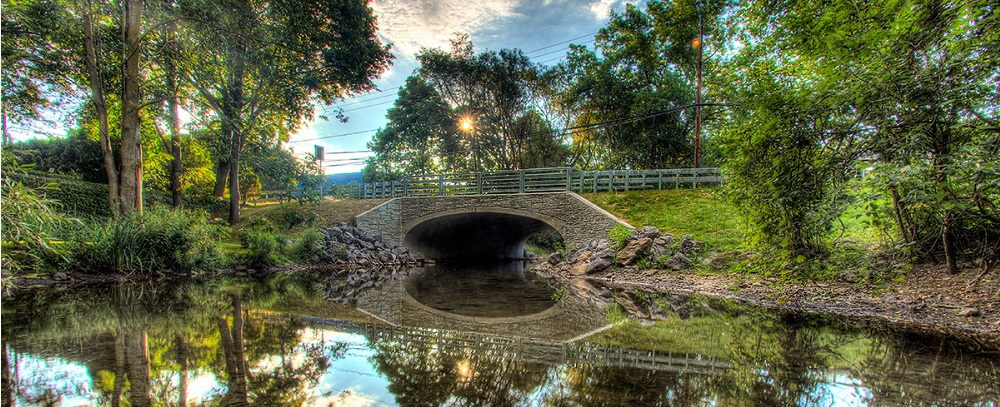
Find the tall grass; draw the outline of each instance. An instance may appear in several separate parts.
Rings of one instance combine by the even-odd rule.
[[[180,270],[217,267],[226,261],[214,242],[226,236],[226,227],[209,222],[207,213],[200,211],[186,211],[161,208],[154,208],[141,215],[128,216],[93,225],[75,240],[81,241],[75,255],[79,266],[92,271],[114,271],[127,273],[159,271],[167,269]]]

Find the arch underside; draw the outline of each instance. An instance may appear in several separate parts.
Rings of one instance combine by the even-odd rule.
[[[404,246],[421,252],[430,258],[440,261],[463,261],[524,259],[524,246],[529,237],[537,233],[551,230],[559,232],[556,228],[541,220],[526,216],[508,213],[475,211],[477,212],[455,213],[434,217],[426,218],[413,226],[405,233],[403,242]]]

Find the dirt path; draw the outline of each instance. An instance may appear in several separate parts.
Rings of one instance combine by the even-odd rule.
[[[681,272],[624,268],[586,276],[585,278],[608,283],[633,285],[655,290],[685,294],[696,294],[731,299],[764,307],[818,312],[847,317],[855,320],[887,323],[891,327],[919,334],[952,336],[977,347],[1000,350],[1000,271],[993,270],[979,277],[982,271],[968,271],[951,277],[939,267],[917,267],[907,272],[907,276],[902,282],[894,282],[879,286],[841,282],[795,284],[781,284],[747,275],[707,275],[694,272]]]

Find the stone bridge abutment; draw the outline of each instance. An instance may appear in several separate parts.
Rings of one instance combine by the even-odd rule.
[[[551,229],[559,233],[567,244],[582,243],[607,238],[609,231],[616,225],[625,223],[573,192],[525,194],[395,198],[356,217],[357,225],[372,235],[381,235],[386,241],[420,251],[429,257],[438,260],[483,259],[523,259],[524,243],[534,234]]]

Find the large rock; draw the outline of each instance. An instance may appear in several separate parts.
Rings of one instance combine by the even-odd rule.
[[[652,239],[647,237],[640,237],[640,238],[630,241],[617,255],[619,262],[624,265],[628,266],[636,263],[645,257],[652,244]]]
[[[586,265],[585,274],[592,274],[601,272],[606,270],[613,265],[613,260],[608,257],[600,257],[591,262]]]
[[[655,239],[661,237],[661,231],[657,228],[653,226],[644,226],[637,232],[638,236],[651,239]]]
[[[680,270],[684,269],[688,267],[692,264],[692,260],[684,255],[684,254],[679,252],[674,255],[665,262],[664,265],[665,267],[670,268],[674,270]]]

